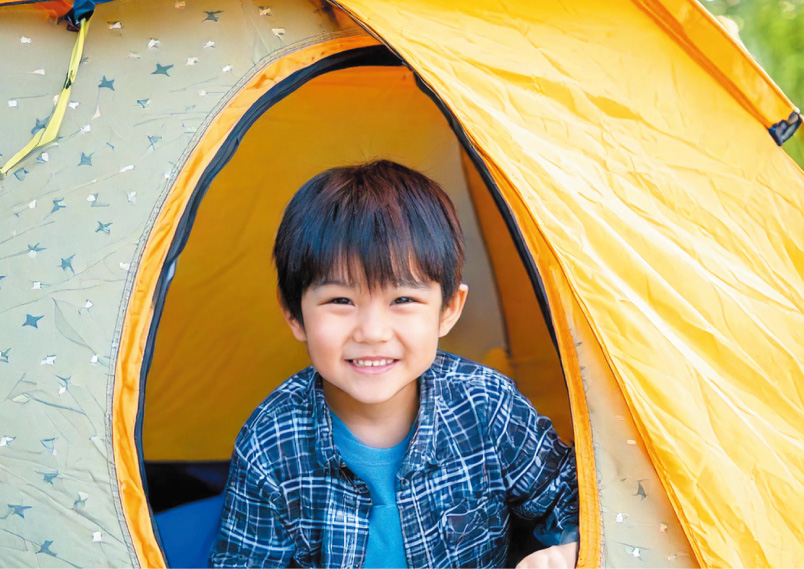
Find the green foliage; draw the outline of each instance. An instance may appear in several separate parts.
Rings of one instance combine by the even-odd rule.
[[[742,41],[749,51],[794,104],[798,106],[804,104],[804,0],[704,0],[703,5],[716,16],[728,18],[736,24]],[[802,126],[793,138],[783,146],[799,165],[804,167],[804,126]]]

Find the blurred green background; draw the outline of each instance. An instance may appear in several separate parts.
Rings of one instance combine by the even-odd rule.
[[[804,105],[804,0],[701,0],[702,4],[713,14],[723,22],[730,31],[737,31],[742,42],[793,103],[800,108]],[[804,125],[796,133],[793,138],[785,143],[784,147],[799,165],[804,167]]]

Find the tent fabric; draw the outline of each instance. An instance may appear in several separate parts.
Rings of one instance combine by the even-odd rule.
[[[549,258],[552,268],[546,271],[554,280],[561,297],[555,300],[571,331],[589,414],[590,431],[594,433],[594,449],[598,486],[601,534],[600,553],[607,567],[695,567],[697,562],[670,502],[652,465],[615,378],[581,308],[569,289],[554,257],[546,251],[546,244],[541,247],[542,255]]]
[[[698,2],[687,0],[635,0],[635,4],[641,8],[699,65],[704,69],[748,112],[767,128],[788,117],[795,107],[739,41],[732,37],[722,25]]]
[[[693,2],[677,0],[552,3],[515,0],[494,6],[478,0],[456,4],[442,0],[347,0],[344,7],[374,38],[331,5],[294,0],[257,1],[205,0],[204,6],[180,2],[116,1],[97,6],[58,141],[16,167],[0,185],[0,502],[0,563],[13,566],[164,566],[141,477],[142,366],[159,300],[156,288],[185,207],[211,159],[243,116],[276,82],[331,56],[384,43],[401,56],[450,115],[494,185],[514,226],[481,212],[478,216],[506,327],[507,350],[490,350],[488,359],[517,375],[516,345],[527,347],[527,318],[536,318],[532,304],[516,323],[516,294],[533,293],[533,287],[508,287],[499,268],[518,262],[501,226],[513,231],[542,275],[570,399],[582,494],[582,566],[631,566],[642,560],[675,566],[791,566],[804,557],[804,539],[796,508],[804,494],[802,411],[804,212],[801,170],[775,145],[765,129],[795,110],[757,65]],[[11,80],[0,83],[0,161],[12,155],[45,125],[60,91],[76,36],[34,15],[36,3],[17,6],[0,1],[0,45]],[[465,183],[476,207],[489,207],[475,170],[464,166]]]
[[[630,2],[558,4],[509,1],[503,9],[466,1],[457,19],[448,3],[416,1],[381,6],[357,0],[342,5],[403,57],[455,113],[474,143],[519,192],[517,207],[552,247],[604,350],[670,498],[700,562],[708,566],[792,565],[804,556],[802,527],[789,499],[804,493],[803,414],[799,387],[804,359],[804,304],[801,268],[804,209],[801,170],[770,140],[764,128],[727,90],[637,5]]]

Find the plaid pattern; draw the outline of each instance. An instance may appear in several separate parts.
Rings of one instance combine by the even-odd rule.
[[[512,381],[491,369],[440,351],[430,369],[421,376],[419,424],[397,475],[397,499],[409,567],[499,567],[505,564],[509,539],[509,514],[537,520],[539,533],[558,535],[578,532],[577,483],[573,450],[558,439],[549,419],[539,416]],[[324,399],[321,378],[311,367],[286,380],[257,409],[239,434],[232,461],[220,532],[211,557],[212,566],[285,567],[361,567],[366,550],[370,504],[369,488],[347,468],[333,444],[331,419]]]

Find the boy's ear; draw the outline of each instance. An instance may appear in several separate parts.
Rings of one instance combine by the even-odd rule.
[[[306,342],[306,334],[303,325],[295,318],[293,316],[290,311],[286,306],[284,300],[278,287],[277,287],[276,292],[277,300],[284,318],[296,339],[302,342]]]
[[[442,310],[439,331],[439,337],[445,336],[453,327],[457,322],[460,317],[465,304],[468,293],[468,287],[465,283],[461,283],[454,295],[445,304]]]

